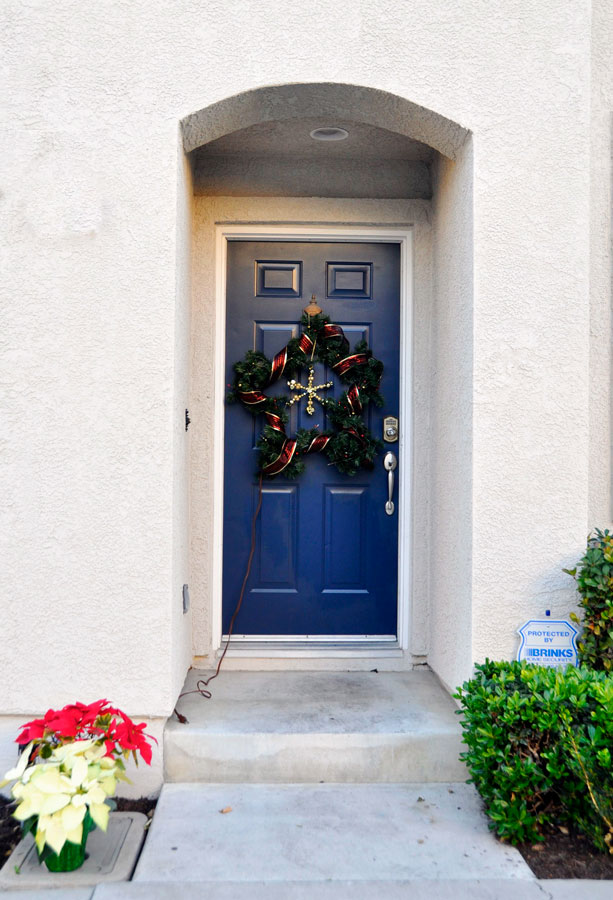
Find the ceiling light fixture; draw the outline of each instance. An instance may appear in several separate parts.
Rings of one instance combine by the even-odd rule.
[[[310,132],[310,137],[319,141],[340,141],[346,139],[349,133],[346,129],[335,126],[325,126],[316,128]]]

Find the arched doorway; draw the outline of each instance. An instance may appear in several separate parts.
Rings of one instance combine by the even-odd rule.
[[[259,88],[226,98],[186,117],[181,124],[185,151],[190,152],[227,134],[267,122],[278,122],[314,117],[323,120],[329,117],[346,119],[401,134],[428,145],[450,159],[455,159],[469,134],[468,130],[434,111],[428,110],[400,96],[368,87],[338,83],[298,83]]]
[[[396,95],[360,86],[327,83],[285,85],[261,88],[228,98],[187,117],[182,124],[185,149],[191,161],[194,189],[192,372],[191,406],[193,417],[191,474],[192,578],[195,658],[211,661],[221,638],[221,577],[223,566],[221,467],[224,455],[223,400],[228,375],[223,345],[226,325],[219,299],[224,290],[227,240],[280,237],[289,241],[307,233],[349,238],[365,227],[369,234],[412,233],[415,269],[405,272],[404,293],[413,297],[411,345],[402,351],[411,354],[411,415],[412,475],[411,508],[406,510],[400,548],[406,555],[403,596],[405,615],[393,645],[362,650],[331,643],[328,650],[263,646],[236,649],[239,660],[229,659],[229,665],[260,666],[281,655],[290,667],[311,666],[317,657],[323,666],[367,666],[379,652],[389,666],[402,668],[426,660],[435,666],[450,654],[470,656],[470,597],[469,572],[453,598],[453,616],[466,625],[458,643],[450,614],[447,581],[441,577],[439,537],[456,533],[457,519],[470,520],[471,465],[469,400],[470,375],[472,264],[472,150],[469,132],[458,124]],[[347,140],[315,143],[310,134],[318,128],[346,130]],[[461,555],[471,535],[467,532],[452,548],[459,573],[464,565]]]

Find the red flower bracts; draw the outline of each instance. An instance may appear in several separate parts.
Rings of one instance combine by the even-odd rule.
[[[91,739],[106,745],[106,756],[115,758],[132,755],[138,764],[137,752],[147,764],[151,763],[152,749],[148,739],[155,740],[152,736],[144,733],[145,724],[136,725],[125,712],[111,706],[108,700],[103,699],[88,705],[77,703],[65,706],[60,711],[49,709],[43,718],[33,720],[25,724],[22,731],[16,741],[22,745],[33,742],[35,755],[41,754],[43,758],[48,757],[52,748],[74,741]]]

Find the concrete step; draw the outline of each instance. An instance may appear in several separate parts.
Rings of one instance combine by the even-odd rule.
[[[460,761],[461,731],[454,703],[429,670],[406,672],[331,673],[311,672],[224,672],[211,685],[213,697],[209,701],[194,693],[180,700],[177,709],[187,717],[188,724],[181,724],[174,718],[167,723],[164,736],[165,781],[170,782],[280,783],[458,782],[467,779],[466,769]],[[194,690],[196,681],[208,673],[191,670],[183,690]]]
[[[286,885],[310,884],[313,898],[320,896],[316,884],[345,882],[379,884],[372,897],[384,896],[384,882],[410,883],[417,879],[514,879],[519,896],[523,885],[534,877],[517,850],[496,840],[489,829],[474,787],[461,783],[457,784],[215,785],[167,784],[163,788],[152,825],[133,878],[133,883],[186,883]]]

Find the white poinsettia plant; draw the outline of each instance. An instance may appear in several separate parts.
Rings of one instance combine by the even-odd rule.
[[[0,788],[13,781],[11,792],[17,806],[12,815],[21,822],[23,834],[33,833],[40,860],[54,871],[66,871],[74,867],[70,845],[80,845],[83,851],[88,833],[97,826],[106,831],[110,810],[116,807],[112,798],[118,781],[129,781],[125,774],[125,761],[131,756],[137,765],[139,756],[149,765],[152,758],[151,736],[145,733],[145,723],[136,725],[125,712],[112,706],[105,698],[89,704],[77,702],[59,710],[49,709],[43,717],[25,723],[16,741],[21,747],[25,746],[16,767],[7,772]]]
[[[39,856],[48,848],[58,855],[67,841],[77,845],[82,842],[84,831],[97,826],[106,832],[110,809],[108,799],[115,793],[117,780],[127,780],[120,762],[106,754],[105,745],[90,739],[78,740],[55,747],[43,762],[29,763],[34,742],[30,743],[22,753],[16,767],[7,772],[0,788],[14,780],[11,794],[18,804],[12,815],[21,822],[24,832],[33,832]]]

